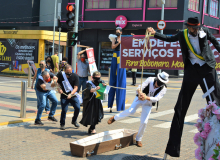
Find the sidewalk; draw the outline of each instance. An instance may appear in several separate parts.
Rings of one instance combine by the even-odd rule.
[[[21,85],[19,82],[22,80],[16,79],[16,80],[11,77],[10,80],[10,84],[7,78],[5,82],[1,80],[0,86],[1,90],[0,91],[0,126],[17,123],[27,122],[32,121],[36,118],[36,114],[35,113],[37,110],[36,96],[35,91],[30,88],[27,89],[27,99],[26,114],[26,118],[20,118],[21,93]],[[136,92],[133,90],[136,90],[137,86],[141,84],[141,79],[137,77],[137,82],[136,86],[131,86],[132,80],[132,78],[127,78],[127,92]],[[169,88],[177,88],[177,90],[180,82],[181,84],[182,79],[177,79],[179,78],[170,80],[169,85],[168,83]],[[56,92],[56,96],[58,100],[58,105],[56,113],[56,116],[60,115],[61,111],[60,98],[60,94]],[[74,112],[74,108],[70,106],[69,107],[68,114],[72,113]],[[42,117],[42,119],[44,119],[48,117],[44,110]],[[107,83],[108,83],[108,77],[105,76],[101,78]],[[107,108],[107,102],[104,102],[103,105],[104,108]],[[143,82],[145,79],[144,77]],[[114,104],[115,106],[115,101]],[[82,106],[81,109],[82,111]]]

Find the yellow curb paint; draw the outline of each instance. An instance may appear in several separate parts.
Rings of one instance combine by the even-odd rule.
[[[5,122],[1,122],[0,125],[1,126],[12,124],[21,123],[28,122],[36,120],[34,119],[26,118],[28,119],[18,120]],[[49,116],[45,116],[40,118],[45,119]],[[53,116],[58,116],[62,114],[56,114]],[[108,106],[103,106],[103,108],[108,108]],[[68,114],[75,113],[73,112],[68,112]],[[126,99],[125,103],[126,103],[129,101]],[[112,105],[115,106],[117,105]],[[62,110],[57,110],[60,111]]]

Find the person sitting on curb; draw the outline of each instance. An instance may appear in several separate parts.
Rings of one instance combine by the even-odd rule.
[[[124,118],[134,114],[139,107],[142,106],[142,111],[140,119],[141,122],[138,133],[136,137],[136,142],[138,147],[142,147],[142,143],[141,142],[144,132],[146,128],[150,113],[151,113],[152,106],[154,106],[156,102],[160,100],[164,95],[166,92],[166,84],[169,80],[168,79],[169,75],[165,72],[164,72],[157,74],[157,77],[151,77],[147,78],[145,82],[143,82],[142,87],[143,88],[141,91],[140,87],[141,89],[140,85],[137,90],[137,95],[134,100],[130,108],[110,118],[107,123],[110,124],[111,124],[115,121],[117,121]]]
[[[57,121],[54,116],[57,107],[58,101],[56,97],[55,92],[51,90],[48,90],[47,85],[48,83],[51,83],[51,84],[51,87],[54,87],[57,81],[57,77],[52,73],[47,71],[43,71],[41,75],[38,77],[38,81],[36,87],[37,96],[38,100],[39,106],[36,119],[35,120],[35,125],[44,125],[41,121],[41,119],[42,113],[46,106],[46,99],[48,98],[52,103],[52,104],[48,118],[48,120],[54,121],[57,122]],[[52,84],[51,82],[52,80],[53,78],[53,80]]]

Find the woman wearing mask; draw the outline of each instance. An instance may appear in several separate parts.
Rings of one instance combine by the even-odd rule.
[[[46,59],[46,68],[50,70],[50,72],[52,72],[54,68],[54,65],[53,64],[50,56],[49,55]]]
[[[47,67],[46,66],[45,61],[41,61],[39,65],[41,67],[37,69],[37,73],[36,71],[35,74],[33,78],[31,89],[35,89],[36,92],[36,85],[38,80],[39,74],[40,76],[42,72],[46,70],[46,71],[50,72],[50,70],[45,68]],[[50,106],[48,98],[46,101],[46,107],[45,108],[46,114],[49,114],[50,112]],[[38,98],[37,101],[37,110],[39,107],[38,102]],[[33,87],[34,83],[35,79],[36,80],[35,87]]]
[[[101,77],[101,73],[97,71],[92,74],[93,80],[91,81],[87,81],[86,87],[87,89],[83,92],[84,96],[83,103],[83,116],[81,121],[79,122],[83,125],[87,127],[87,125],[90,125],[90,129],[89,127],[88,132],[90,135],[91,133],[94,134],[96,133],[95,128],[95,127],[101,120],[104,117],[103,108],[101,101],[101,100],[96,98],[96,91],[100,89],[99,84],[102,83],[103,85],[107,85],[100,79]]]

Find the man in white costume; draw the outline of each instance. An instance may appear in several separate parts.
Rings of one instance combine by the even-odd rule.
[[[136,137],[136,144],[138,147],[142,147],[142,143],[141,142],[144,132],[146,128],[150,113],[151,113],[152,106],[162,98],[166,92],[166,83],[168,83],[168,79],[169,75],[165,72],[164,72],[157,74],[157,77],[151,77],[147,78],[145,82],[143,82],[142,87],[142,91],[140,84],[137,90],[137,95],[134,100],[130,108],[112,117],[108,120],[108,124],[112,124],[115,121],[117,121],[134,114],[139,107],[142,106],[142,111],[140,119],[141,122],[138,133]]]

